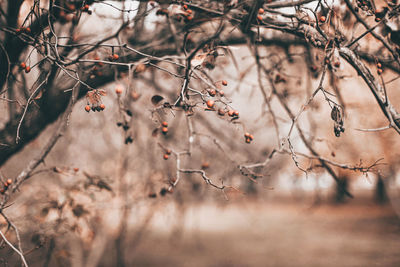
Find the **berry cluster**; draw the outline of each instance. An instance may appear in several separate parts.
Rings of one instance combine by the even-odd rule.
[[[85,107],[85,111],[90,112],[90,110],[91,110],[95,112],[95,111],[99,111],[99,112],[104,110],[105,109],[105,105],[102,103],[98,105],[91,105],[93,106],[87,105]]]
[[[161,130],[164,135],[166,135],[168,132],[168,123],[165,121],[164,120],[161,124]]]
[[[245,140],[245,142],[249,144],[251,143],[251,140],[252,142],[254,138],[253,135],[247,132],[244,134]]]
[[[25,73],[29,73],[31,71],[31,67],[27,65],[26,64],[25,62],[21,62],[20,64],[20,68],[21,70],[25,70]]]
[[[189,22],[189,21],[193,20],[193,16],[192,15],[193,11],[190,9],[188,7],[185,3],[182,7],[185,12],[183,15],[185,22]]]
[[[379,62],[376,63],[377,68],[377,72],[379,76],[380,75],[383,73],[382,64]]]
[[[170,155],[171,155],[172,151],[170,149],[166,149],[165,152],[164,156],[163,154],[163,159],[166,160],[168,160]]]
[[[90,110],[94,111],[101,111],[105,109],[105,105],[102,103],[101,98],[102,96],[106,96],[106,91],[104,90],[98,89],[94,89],[92,90],[87,92],[86,96],[87,104],[85,107],[85,111],[90,112]]]

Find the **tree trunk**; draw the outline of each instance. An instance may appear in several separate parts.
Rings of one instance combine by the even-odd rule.
[[[384,182],[381,176],[379,176],[376,183],[375,190],[375,200],[378,204],[382,204],[386,203],[388,199],[387,197],[387,193],[386,191]]]
[[[345,176],[339,178],[336,185],[335,198],[336,199],[334,199],[336,203],[344,203],[347,197],[346,193],[344,192],[348,192],[348,178]]]

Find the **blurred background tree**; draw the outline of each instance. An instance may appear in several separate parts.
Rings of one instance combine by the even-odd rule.
[[[311,0],[277,1],[249,0],[167,1],[79,1],[1,0],[0,30],[0,163],[2,232],[4,261],[27,263],[27,256],[35,264],[48,266],[59,265],[97,266],[109,241],[115,240],[117,266],[124,266],[129,257],[126,253],[126,234],[133,224],[139,230],[133,234],[136,246],[141,239],[141,232],[154,217],[154,206],[167,205],[166,199],[175,200],[177,217],[183,218],[188,204],[209,200],[240,199],[251,196],[259,199],[289,195],[316,203],[328,199],[344,203],[364,188],[375,188],[375,199],[383,204],[389,195],[393,206],[397,209],[398,182],[397,174],[400,125],[398,82],[400,68],[398,34],[398,1],[321,1]],[[71,232],[77,234],[68,239],[61,236]],[[336,187],[333,197],[328,192]]]

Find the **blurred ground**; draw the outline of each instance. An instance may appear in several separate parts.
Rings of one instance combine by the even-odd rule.
[[[26,257],[31,266],[136,266],[140,267],[153,266],[195,267],[262,266],[352,266],[373,266],[396,267],[400,266],[400,220],[389,203],[382,205],[375,204],[370,194],[363,197],[357,194],[355,199],[349,201],[345,204],[334,204],[326,199],[316,206],[311,200],[282,197],[260,200],[245,198],[231,200],[194,202],[181,201],[179,205],[171,199],[173,195],[152,199],[153,205],[145,209],[147,214],[133,210],[132,216],[123,235],[123,241],[118,254],[115,230],[105,228],[96,230],[95,240],[104,239],[104,245],[96,246],[94,255],[83,252],[91,246],[85,245],[70,230],[57,236],[58,240],[53,250],[49,249],[49,241],[43,247],[33,251]],[[9,266],[18,266],[20,262],[17,256],[9,249],[2,249],[0,255],[3,259],[8,261]],[[105,217],[118,226],[117,218],[109,214]],[[23,243],[28,252],[30,233]],[[118,256],[125,258],[125,264],[118,260]],[[82,255],[86,263],[78,259]],[[43,264],[48,257],[48,264]]]
[[[212,204],[191,207],[186,211],[183,225],[169,228],[162,217],[156,218],[151,227],[147,229],[141,241],[137,245],[133,240],[127,247],[127,254],[132,259],[127,266],[400,266],[400,221],[389,205],[382,206],[358,200],[345,205],[329,205],[325,204],[313,207],[299,203],[263,203],[245,202],[218,208]],[[102,266],[112,266],[113,256],[103,260]]]

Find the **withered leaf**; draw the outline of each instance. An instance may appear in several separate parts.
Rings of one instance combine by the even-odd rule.
[[[202,65],[202,64],[206,58],[207,56],[207,54],[199,54],[194,56],[191,62],[191,65],[194,67],[198,67],[196,66]]]
[[[92,105],[96,105],[100,103],[101,101],[101,96],[106,96],[107,94],[105,90],[100,89],[96,89],[94,90],[88,91],[86,95],[87,102]]]
[[[89,104],[94,105],[98,103],[101,99],[100,95],[95,92],[95,90],[91,90],[93,91],[89,91],[86,95],[86,98]]]
[[[86,213],[88,213],[88,211],[84,209],[84,207],[80,204],[76,205],[72,210],[73,214],[77,217],[79,218],[80,217]]]
[[[101,189],[106,189],[104,190],[111,191],[112,193],[112,188],[105,182],[101,180],[100,179],[97,183],[97,187]]]
[[[107,94],[108,93],[104,90],[100,89],[97,90],[98,94],[100,94],[102,96],[106,96]]]
[[[155,105],[156,105],[164,99],[162,96],[158,95],[154,95],[151,99],[152,104]]]
[[[339,108],[335,105],[332,109],[331,114],[331,119],[336,122],[339,123],[342,119],[341,112]]]

